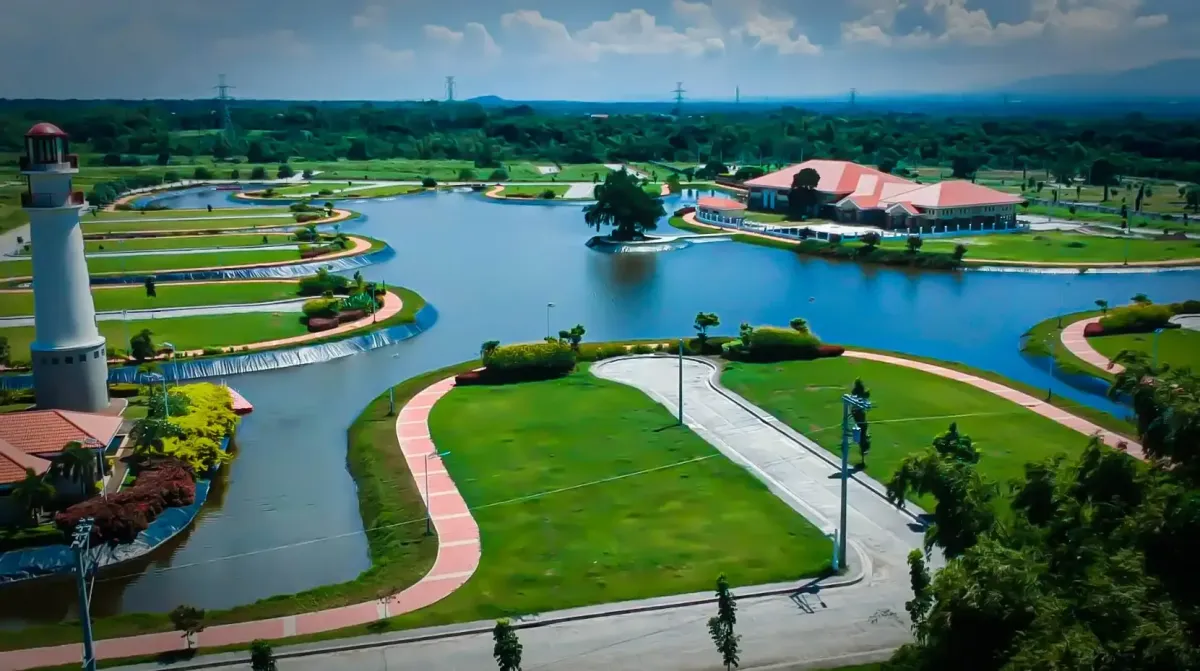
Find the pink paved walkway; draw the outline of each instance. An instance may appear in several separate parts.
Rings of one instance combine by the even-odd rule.
[[[310,634],[363,624],[413,611],[428,606],[450,595],[473,575],[480,558],[479,530],[458,490],[437,458],[429,459],[428,488],[425,492],[425,455],[434,451],[427,421],[432,405],[454,387],[453,377],[432,385],[415,396],[400,410],[396,425],[397,437],[422,498],[429,503],[438,540],[438,553],[432,568],[420,581],[395,595],[359,604],[290,616],[211,627],[194,637],[198,646],[207,647],[246,643],[258,638],[271,639]],[[186,643],[178,631],[97,641],[96,653],[100,659],[156,654],[186,648]],[[77,643],[52,647],[0,652],[0,670],[14,670],[80,663],[83,645]]]
[[[1140,444],[1069,413],[1051,404],[1027,394],[983,378],[947,368],[904,358],[864,352],[846,350],[845,356],[897,365],[918,370],[967,384],[1018,404],[1040,415],[1088,436],[1099,435],[1105,444],[1111,447],[1125,451],[1139,459],[1145,459]]]
[[[1094,349],[1084,335],[1084,330],[1089,324],[1098,322],[1102,317],[1095,317],[1078,321],[1070,324],[1063,329],[1060,336],[1061,342],[1072,354],[1089,364],[1117,375],[1124,371],[1124,367],[1119,364],[1112,363],[1109,359]]]

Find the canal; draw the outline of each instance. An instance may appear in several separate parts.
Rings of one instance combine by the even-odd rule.
[[[199,522],[143,563],[116,567],[96,582],[92,615],[169,610],[183,603],[209,609],[224,608],[352,579],[370,566],[354,485],[345,468],[345,430],[365,405],[395,381],[475,356],[483,340],[528,341],[545,336],[548,304],[552,331],[583,323],[589,340],[690,336],[697,311],[716,312],[723,321],[716,334],[736,334],[739,323],[780,324],[802,315],[827,342],[887,349],[965,363],[1044,388],[1052,382],[1047,374],[1019,355],[1019,340],[1026,327],[1057,313],[1091,308],[1097,298],[1119,305],[1140,291],[1161,302],[1198,297],[1200,273],[1078,275],[974,272],[952,273],[914,272],[804,258],[790,252],[730,242],[710,243],[659,254],[603,254],[583,246],[595,232],[584,225],[579,206],[498,204],[476,194],[443,192],[381,200],[343,203],[368,217],[353,230],[387,241],[397,252],[393,259],[364,271],[365,278],[413,288],[438,308],[441,320],[429,332],[400,344],[331,362],[225,379],[256,405],[239,429],[237,458],[224,472]],[[0,628],[55,621],[74,614],[74,592],[70,583],[49,581],[0,590]],[[174,207],[230,206],[225,192],[202,192],[165,202]],[[1092,406],[1120,413],[1110,401],[1054,383],[1055,391]],[[689,201],[688,196],[666,199],[668,212]]]

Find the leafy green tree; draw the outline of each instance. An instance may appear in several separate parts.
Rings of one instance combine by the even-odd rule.
[[[193,172],[193,178],[197,180],[208,180],[213,179],[213,175],[210,169],[203,166],[197,166]]]
[[[493,639],[494,643],[493,656],[498,665],[499,671],[520,671],[523,648],[514,629],[509,621],[505,619],[497,620],[493,633]]]
[[[310,169],[307,168],[302,171],[302,178],[306,180],[312,179],[314,172]]]
[[[497,168],[490,173],[488,180],[497,182],[506,181],[509,179],[509,173],[505,170],[501,168]]]
[[[247,160],[251,163],[264,163],[269,162],[270,158],[264,148],[260,141],[251,141],[247,150]]]
[[[175,171],[165,171],[163,178],[163,182],[168,184],[178,182],[182,179],[179,173]]]
[[[432,177],[426,177],[422,179],[422,184],[424,188],[436,188],[438,184],[437,180]]]
[[[1200,212],[1200,186],[1194,186],[1187,189],[1185,198],[1187,207],[1191,208],[1194,213]]]
[[[291,178],[296,174],[294,169],[288,163],[282,163],[277,170],[277,179],[287,179]]]
[[[859,435],[857,442],[860,450],[860,463],[865,470],[866,460],[871,448],[871,440],[866,410],[854,406],[851,410],[851,417],[858,429]],[[871,395],[860,378],[855,380],[851,393],[855,398],[869,401]]]
[[[954,248],[952,255],[955,261],[961,261],[965,256],[968,253],[969,249],[966,245],[961,243],[957,243]]]
[[[1152,303],[1151,299],[1144,293],[1138,293],[1131,297],[1131,302],[1140,305],[1147,305]]]
[[[143,283],[144,285],[145,293],[148,298],[155,298],[157,294],[156,291],[156,285],[153,276],[147,276]]]
[[[13,486],[10,495],[17,508],[25,513],[25,523],[29,525],[35,524],[40,511],[50,504],[56,496],[56,491],[53,486],[46,482],[43,476],[38,474],[32,468],[26,468],[24,478]]]
[[[235,168],[236,169],[231,170],[230,175],[230,179],[235,180],[239,180],[241,175],[240,170]]]
[[[789,322],[789,327],[798,332],[807,334],[811,332],[809,324],[806,319],[799,317],[794,317]]]
[[[958,154],[953,157],[951,165],[952,177],[959,179],[973,179],[979,167],[976,157],[968,154]]]
[[[277,665],[272,647],[267,640],[257,639],[251,642],[250,653],[251,671],[277,671]]]
[[[559,330],[559,341],[570,344],[572,349],[578,353],[579,347],[586,330],[581,324],[577,324],[569,330]]]
[[[736,623],[736,600],[730,589],[726,575],[720,574],[717,580],[716,590],[718,614],[708,620],[708,627],[710,635],[722,659],[722,664],[730,671],[739,666],[739,644],[741,636],[734,632],[734,627]]]
[[[878,232],[870,231],[860,236],[859,240],[863,243],[863,250],[868,253],[875,250],[882,243],[882,237]]]
[[[84,496],[88,495],[97,479],[97,468],[95,455],[91,450],[85,449],[81,442],[73,441],[65,445],[62,452],[52,460],[52,469],[60,477],[79,486],[80,493]]]
[[[155,347],[152,338],[152,332],[148,329],[142,329],[141,331],[130,338],[130,353],[133,358],[140,363],[155,356]]]
[[[613,239],[625,241],[642,239],[644,231],[656,228],[658,220],[666,214],[661,201],[645,192],[635,178],[624,171],[611,171],[603,183],[595,187],[595,202],[584,207],[585,222],[599,231],[601,226],[610,226],[614,229],[610,235]]]
[[[193,647],[195,634],[202,632],[205,628],[205,610],[187,605],[180,605],[171,611],[168,615],[174,629],[183,633],[189,651]]]
[[[480,352],[480,358],[486,365],[487,361],[500,345],[500,341],[496,340],[490,340],[485,342],[481,345]]]
[[[1117,172],[1117,168],[1108,158],[1099,158],[1093,162],[1089,173],[1090,183],[1097,186],[1102,186],[1104,190],[1103,195],[1103,201],[1108,202],[1110,193],[1110,187],[1118,185]]]
[[[720,161],[714,159],[710,159],[701,170],[696,173],[703,179],[713,179],[728,172],[727,166]]]
[[[459,181],[471,181],[477,179],[477,175],[475,170],[471,168],[464,168],[459,171],[458,176]]]
[[[710,313],[698,312],[694,321],[694,328],[697,332],[697,338],[702,354],[705,350],[708,337],[707,329],[716,327],[720,325],[720,320],[718,315],[714,313]]]
[[[678,194],[682,192],[683,188],[678,174],[673,173],[667,177],[666,183],[670,194]]]
[[[813,213],[813,209],[818,202],[819,194],[817,190],[820,180],[820,175],[814,168],[805,168],[795,173],[788,195],[788,209],[790,217],[798,220]]]
[[[918,235],[909,235],[906,240],[906,248],[909,253],[916,253],[923,247],[923,238]]]
[[[1102,315],[1106,315],[1109,307],[1109,301],[1102,299],[1097,299],[1094,304],[1102,311]]]
[[[919,550],[913,549],[909,554],[907,558],[910,570],[910,583],[914,598],[904,604],[909,615],[914,630],[918,630],[932,604],[932,597],[930,593],[931,577],[925,563],[923,553]]]
[[[262,166],[254,166],[251,171],[251,180],[265,180],[267,176],[265,168]]]

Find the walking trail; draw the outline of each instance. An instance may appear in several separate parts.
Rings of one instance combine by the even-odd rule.
[[[101,311],[96,312],[96,321],[147,320],[213,315],[282,312],[299,312],[303,304],[308,301],[310,297],[301,297],[253,303],[242,303],[181,307],[148,308],[144,309]],[[25,316],[0,317],[0,328],[31,326],[35,325],[35,317],[31,315]]]
[[[1084,335],[1085,328],[1090,324],[1099,322],[1102,317],[1095,317],[1071,323],[1062,329],[1059,339],[1069,352],[1078,358],[1091,365],[1118,375],[1124,371],[1124,367],[1111,361],[1092,347]]]
[[[429,437],[428,416],[433,405],[454,387],[453,377],[432,385],[416,395],[399,411],[396,424],[396,435],[422,498],[427,502],[438,539],[438,552],[433,567],[420,581],[397,594],[357,604],[302,614],[211,627],[196,635],[195,642],[200,648],[249,643],[255,639],[272,639],[317,633],[368,623],[420,609],[445,598],[468,580],[477,568],[480,556],[479,530],[454,483],[436,459],[425,459],[435,449]],[[100,659],[151,655],[185,649],[186,641],[177,631],[96,641],[96,655]],[[80,663],[83,645],[77,643],[50,647],[0,652],[0,669],[15,670]],[[426,476],[430,485],[425,489]]]

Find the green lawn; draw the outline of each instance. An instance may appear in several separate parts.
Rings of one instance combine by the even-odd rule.
[[[519,186],[517,185],[506,185],[503,190],[499,195],[503,197],[514,198],[520,198],[541,199],[544,192],[548,190],[554,193],[555,198],[562,198],[570,189],[570,185],[547,184],[545,185]]]
[[[257,206],[252,209],[244,208],[214,208],[211,212],[206,209],[185,209],[97,211],[83,216],[85,222],[98,220],[109,221],[131,221],[141,219],[206,218],[218,219],[236,216],[250,215],[289,214],[289,209],[285,206]]]
[[[201,235],[169,236],[133,238],[90,239],[85,241],[85,249],[86,253],[103,252],[139,251],[167,249],[191,249],[213,247],[247,247],[269,245],[297,244],[290,234],[282,233],[260,234]]]
[[[424,192],[426,190],[423,186],[413,185],[386,185],[377,187],[350,191],[339,195],[333,200],[342,199],[377,198],[405,195]]]
[[[1200,331],[1180,328],[1163,331],[1158,338],[1158,359],[1160,363],[1169,364],[1173,367],[1189,367],[1194,371],[1200,372]],[[1141,333],[1104,336],[1089,338],[1088,343],[1096,350],[1111,360],[1123,350],[1134,350],[1143,352],[1148,356],[1153,356],[1155,334],[1151,333]]]
[[[191,254],[127,256],[119,257],[94,257],[87,260],[89,271],[92,275],[152,272],[165,272],[175,270],[270,263],[300,260],[298,250],[240,250],[234,249],[220,252],[207,252]],[[32,276],[32,260],[0,261],[0,278],[20,278]]]
[[[841,396],[850,390],[856,378],[861,378],[869,389],[874,409],[869,413],[872,447],[868,460],[868,474],[885,484],[906,455],[926,448],[952,422],[958,422],[960,432],[970,436],[981,453],[980,473],[999,483],[1023,478],[1023,465],[1058,454],[1077,455],[1086,447],[1088,438],[1020,406],[968,385],[900,366],[846,357],[774,364],[730,364],[722,374],[723,384],[835,454],[840,455]],[[933,499],[924,496],[916,502],[930,510]],[[857,462],[857,449],[852,458]]]
[[[136,218],[121,220],[100,221],[92,219],[91,215],[86,215],[82,220],[82,231],[86,235],[151,231],[216,231],[227,230],[283,227],[297,225],[292,217],[264,217],[260,216],[242,217],[209,218],[192,220],[185,219],[156,221],[154,217],[147,216],[143,219]],[[256,207],[245,214],[258,214]]]
[[[157,298],[146,297],[144,286],[138,285],[128,286],[110,285],[91,287],[96,311],[125,310],[264,302],[291,298],[297,295],[297,283],[290,281],[259,282],[163,283],[156,286]],[[0,292],[0,316],[32,315],[34,310],[33,294],[28,291]]]
[[[115,349],[128,350],[128,338],[144,329],[152,330],[154,343],[171,342],[179,350],[202,349],[208,347],[226,347],[295,336],[307,333],[307,327],[300,322],[301,312],[297,310],[291,312],[235,314],[122,321],[101,321],[97,324],[101,333]],[[12,352],[27,353],[34,336],[34,327],[0,328],[0,335],[7,336]]]
[[[552,162],[540,161],[538,162],[515,162],[507,165],[510,181],[569,182],[592,182],[596,175],[602,182],[610,170],[603,164],[561,164],[559,173],[549,174],[541,174],[536,168],[554,165]],[[486,179],[491,170],[480,169],[476,171],[482,179]]]
[[[827,568],[831,545],[820,532],[767,490],[765,486],[689,430],[675,426],[673,416],[638,390],[596,378],[583,367],[564,379],[512,385],[456,388],[432,409],[431,434],[439,449],[450,452],[443,460],[480,525],[483,549],[480,567],[466,585],[437,604],[396,619],[395,627],[408,627],[484,619],[668,594],[709,591],[718,573],[726,573],[734,585],[760,584],[818,574]]]
[[[789,220],[787,215],[783,214],[756,212],[747,212],[746,219],[748,221],[763,223],[781,223]]]
[[[1073,262],[1084,263],[1121,262],[1125,260],[1126,248],[1128,244],[1128,261],[1143,262],[1188,259],[1200,259],[1200,240],[1165,241],[1138,239],[1124,239],[1055,231],[1034,233],[1002,233],[991,235],[966,235],[954,238],[926,238],[920,251],[952,253],[957,243],[968,246],[966,261],[997,260],[1032,262]],[[888,240],[881,247],[885,249],[905,249],[904,240]]]

